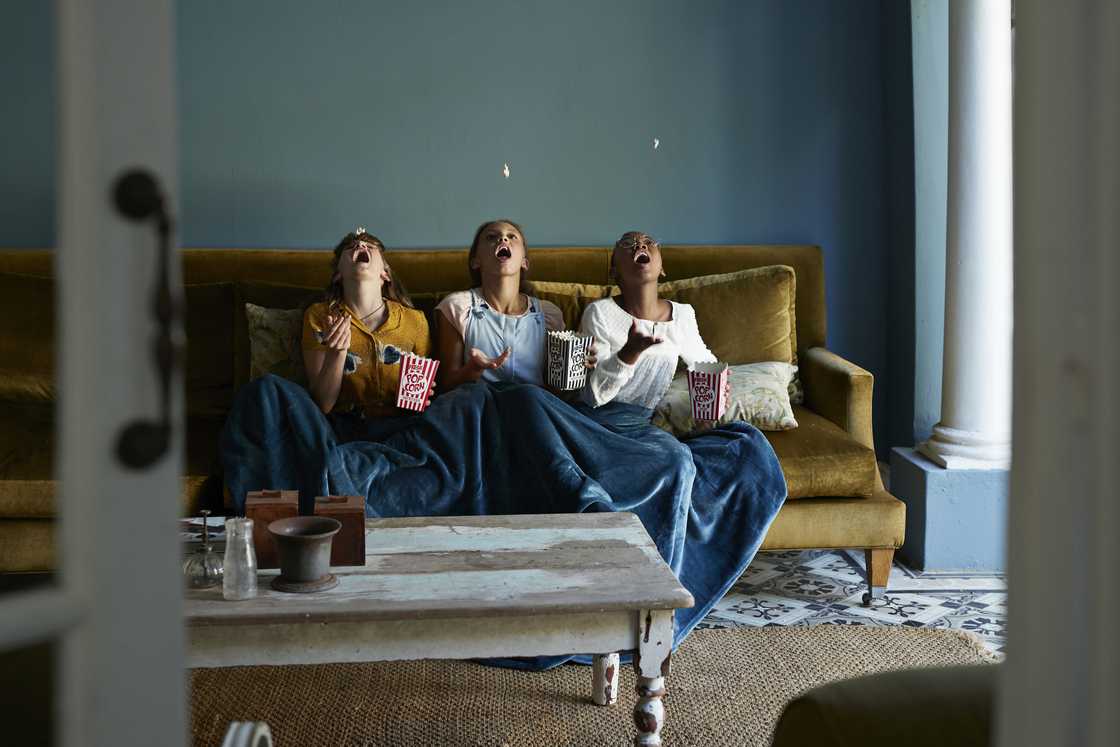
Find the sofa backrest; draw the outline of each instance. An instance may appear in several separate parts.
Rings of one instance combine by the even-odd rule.
[[[186,302],[185,330],[188,343],[186,353],[187,475],[214,474],[217,436],[238,387],[248,380],[250,365],[245,303],[274,308],[295,308],[328,283],[330,252],[325,250],[185,249],[181,253]],[[44,433],[50,433],[55,393],[53,365],[53,282],[29,282],[18,276],[53,277],[53,251],[0,249],[0,281],[19,290],[4,300],[29,313],[45,305],[44,313],[7,314],[0,318],[0,336],[9,342],[0,346],[0,447],[8,458],[2,472],[28,479],[48,479],[53,472]],[[792,266],[796,277],[796,337],[798,353],[825,343],[825,299],[822,250],[815,246],[732,245],[728,246],[667,246],[662,248],[669,281],[776,265]],[[433,305],[439,293],[470,287],[465,249],[453,250],[389,250],[390,264],[420,304]],[[607,285],[610,250],[604,247],[529,248],[532,279],[593,285]],[[36,437],[25,437],[31,422],[39,424]]]
[[[662,247],[669,280],[728,272],[778,264],[793,266],[796,274],[796,322],[798,351],[826,344],[825,285],[821,247],[806,245],[679,245]],[[329,277],[329,253],[321,250],[214,249],[186,249],[182,251],[184,283],[254,282],[313,287],[324,287]],[[389,262],[410,291],[418,293],[442,292],[470,287],[465,249],[447,250],[406,249],[389,251]],[[608,283],[609,247],[529,247],[532,279],[599,284]],[[50,277],[52,265],[50,250],[0,250],[0,271]]]

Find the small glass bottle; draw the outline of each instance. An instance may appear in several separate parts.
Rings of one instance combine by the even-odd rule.
[[[257,589],[257,564],[253,542],[253,520],[246,518],[231,518],[226,521],[226,544],[224,560],[223,595],[226,600],[241,600],[255,597]]]
[[[202,546],[189,554],[184,563],[183,570],[189,587],[197,589],[209,588],[222,583],[223,575],[223,557],[214,551],[209,541],[208,522],[210,511],[202,509],[203,529]]]

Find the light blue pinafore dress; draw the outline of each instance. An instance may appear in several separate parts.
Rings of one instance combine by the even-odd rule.
[[[480,379],[493,382],[504,382],[543,385],[544,379],[546,328],[544,315],[537,298],[528,295],[529,311],[520,316],[511,316],[494,311],[481,297],[474,288],[470,291],[471,305],[464,337],[464,359],[469,358],[471,348],[476,348],[491,358],[497,357],[508,347],[511,351],[510,356],[501,367],[484,371]]]

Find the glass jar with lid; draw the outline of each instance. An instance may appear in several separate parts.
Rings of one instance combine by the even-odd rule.
[[[202,545],[188,555],[184,561],[183,572],[188,587],[195,589],[211,588],[223,582],[223,557],[214,551],[209,539],[209,517],[210,511],[204,510],[200,512],[202,516]]]

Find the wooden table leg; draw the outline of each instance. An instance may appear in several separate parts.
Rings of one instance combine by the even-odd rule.
[[[660,732],[664,724],[664,705],[662,699],[665,693],[665,679],[669,673],[673,634],[674,610],[643,610],[638,614],[639,646],[634,658],[637,681],[636,689],[639,697],[634,709],[633,716],[638,732],[633,743],[636,747],[649,747],[661,745]]]
[[[616,652],[611,654],[595,655],[593,663],[593,699],[596,705],[604,706],[613,705],[617,702],[619,674],[619,656]]]

